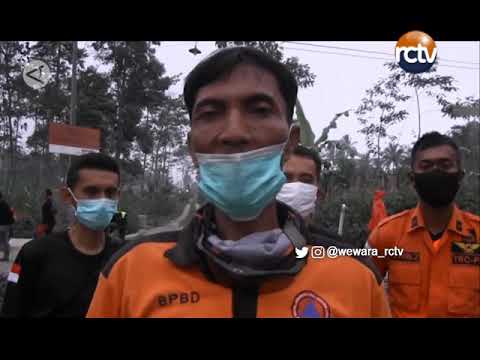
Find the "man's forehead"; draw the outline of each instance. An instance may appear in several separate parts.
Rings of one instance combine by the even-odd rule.
[[[431,160],[448,158],[452,159],[456,159],[456,155],[457,155],[455,150],[452,146],[448,145],[442,145],[433,147],[418,151],[416,157],[418,161],[425,160]]]
[[[217,98],[240,97],[248,97],[260,93],[269,95],[277,101],[284,102],[283,98],[280,91],[278,81],[270,71],[258,66],[250,64],[238,64],[233,70],[217,80],[206,85],[200,88],[195,99],[195,104],[207,98],[213,97]]]
[[[297,171],[308,172],[314,174],[316,173],[316,165],[313,159],[305,156],[299,156],[294,154],[289,156],[284,165],[284,171]]]
[[[94,169],[90,169],[86,168],[79,171],[79,179],[78,184],[81,184],[83,186],[109,187],[113,186],[117,187],[119,180],[118,174],[114,172],[106,170]]]

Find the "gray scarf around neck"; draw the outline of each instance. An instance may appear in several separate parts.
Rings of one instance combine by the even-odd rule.
[[[236,241],[228,240],[222,240],[217,236],[212,234],[207,239],[208,243],[213,247],[214,251],[218,252],[232,259],[235,264],[248,266],[254,268],[268,268],[280,262],[288,254],[292,244],[288,237],[283,233],[281,229],[277,228],[272,230],[250,234]]]

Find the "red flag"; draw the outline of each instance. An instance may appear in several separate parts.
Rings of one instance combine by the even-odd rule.
[[[18,283],[19,277],[21,271],[21,267],[18,263],[14,263],[12,266],[11,270],[8,275],[7,281],[15,283]]]
[[[368,225],[369,231],[371,231],[377,226],[380,221],[389,216],[388,215],[388,214],[383,201],[383,196],[384,198],[385,192],[382,190],[377,190],[374,194],[373,202],[372,207],[372,213],[371,218]]]

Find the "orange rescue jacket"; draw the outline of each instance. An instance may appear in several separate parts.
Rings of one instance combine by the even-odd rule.
[[[451,219],[441,238],[433,242],[429,233],[425,226],[423,217],[419,207],[415,208],[396,214],[382,221],[371,234],[368,241],[370,247],[378,249],[378,254],[382,255],[384,249],[396,246],[404,251],[401,256],[388,256],[384,258],[373,258],[384,276],[388,271],[388,295],[393,317],[480,317],[480,217],[459,209],[455,206]]]
[[[114,257],[101,275],[87,317],[317,317],[390,317],[389,307],[382,287],[371,269],[360,261],[351,257],[341,257],[334,259],[308,259],[304,267],[296,275],[277,277],[265,280],[256,288],[229,286],[211,279],[194,247],[199,237],[191,223],[186,229],[177,233],[171,233],[152,239],[129,244]],[[204,220],[194,219],[193,223]]]

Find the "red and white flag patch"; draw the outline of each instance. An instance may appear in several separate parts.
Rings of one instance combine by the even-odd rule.
[[[21,267],[19,264],[15,263],[14,263],[9,274],[7,279],[9,282],[16,283],[18,282],[19,277],[21,269]]]

